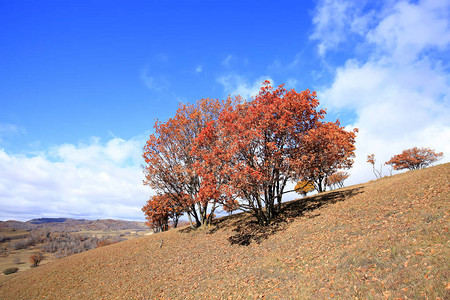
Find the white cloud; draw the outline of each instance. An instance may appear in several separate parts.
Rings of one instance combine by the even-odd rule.
[[[259,92],[263,82],[266,80],[270,81],[270,82],[273,87],[274,83],[272,78],[268,76],[262,76],[255,80],[251,83],[248,79],[239,75],[230,74],[222,76],[217,78],[217,82],[222,85],[226,93],[233,96],[235,95],[239,95],[245,99],[249,99],[259,94]]]
[[[445,50],[448,46],[450,42],[449,20],[449,6],[448,1],[428,0],[426,1],[421,1],[417,4],[411,4],[407,2],[400,2],[395,4],[390,14],[386,17],[372,30],[367,35],[368,41],[376,44],[378,48],[383,54],[387,54],[398,63],[401,62],[409,63],[415,60],[422,51],[435,47],[439,50]]]
[[[203,69],[202,65],[200,65],[196,67],[195,72],[196,73],[200,73],[204,70]]]
[[[128,140],[114,138],[104,143],[95,138],[90,143],[77,145],[67,144],[56,146],[49,150],[33,156],[27,156],[16,154],[10,154],[0,148],[0,206],[0,219],[19,219],[24,220],[37,217],[64,217],[107,218],[138,220],[144,220],[141,208],[152,192],[149,188],[142,185],[143,175],[141,168],[141,153],[145,138],[135,138]]]
[[[441,162],[450,161],[450,79],[448,71],[444,65],[450,43],[450,32],[449,19],[450,3],[446,1],[421,1],[417,3],[399,2],[392,5],[372,27],[358,33],[364,38],[357,46],[371,47],[371,51],[366,58],[349,58],[344,65],[338,68],[332,84],[318,92],[319,99],[326,107],[340,113],[354,114],[356,119],[352,126],[359,128],[355,163],[349,183],[363,182],[374,178],[370,166],[366,161],[367,154],[375,153],[377,160],[377,167],[402,150],[416,146],[433,148],[437,151],[444,152],[445,157]],[[341,32],[348,35],[353,33],[351,27]],[[336,2],[346,8],[344,0]],[[339,43],[345,42],[346,36],[340,38]],[[331,1],[326,1],[324,5],[330,5]],[[384,175],[389,174],[385,167]],[[315,32],[321,31],[320,26]],[[354,14],[353,19],[359,16]]]

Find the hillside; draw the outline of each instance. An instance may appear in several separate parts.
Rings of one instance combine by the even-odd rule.
[[[244,214],[218,219],[210,230],[191,231],[186,228],[130,240],[78,254],[23,272],[1,277],[0,299],[69,299],[131,298],[144,299],[166,298],[181,299],[221,298],[318,299],[329,298],[348,299],[357,298],[390,299],[450,298],[450,247],[449,243],[450,183],[450,163],[422,170],[413,171],[287,203],[278,222],[261,232],[253,225],[249,216]]]

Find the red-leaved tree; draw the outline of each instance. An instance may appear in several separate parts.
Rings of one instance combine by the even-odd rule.
[[[168,195],[173,203],[180,207],[187,213],[191,226],[197,227],[206,225],[211,218],[208,218],[208,214],[212,215],[218,204],[217,194],[208,194],[209,179],[204,184],[204,179],[199,175],[195,166],[203,158],[192,151],[193,143],[200,133],[208,124],[216,122],[221,111],[231,104],[231,100],[223,101],[211,99],[203,99],[192,105],[180,105],[175,116],[163,123],[158,122],[154,125],[155,133],[151,135],[144,148],[143,156],[146,163],[144,171],[146,177],[144,184],[149,185],[161,195]],[[211,176],[204,172],[203,176]]]
[[[318,109],[319,102],[316,98],[316,92],[287,90],[282,85],[274,89],[267,80],[256,97],[245,102],[239,96],[222,101],[206,99],[200,101],[195,105],[181,105],[174,118],[155,125],[155,134],[151,135],[144,149],[146,182],[160,194],[165,194],[186,211],[192,224],[191,217],[195,219],[196,227],[210,223],[215,210],[220,204],[228,211],[239,209],[251,211],[261,225],[267,225],[280,212],[283,194],[287,193],[286,188],[288,182],[300,180],[314,182],[319,191],[324,190],[326,179],[338,169],[350,168],[353,161],[355,131],[348,132],[337,123],[325,123],[321,121],[326,111]]]
[[[196,140],[194,151],[203,157],[197,165],[198,171],[216,175],[203,178],[208,179],[208,193],[217,193],[216,197],[222,197],[222,203],[226,205],[231,201],[236,207],[236,198],[240,209],[251,211],[261,225],[267,225],[280,210],[283,194],[290,191],[286,191],[286,186],[289,181],[299,179],[299,170],[302,170],[301,177],[308,181],[323,182],[317,177],[325,178],[339,168],[350,167],[354,146],[354,132],[347,132],[338,126],[338,123],[321,123],[326,111],[317,109],[319,103],[314,92],[307,90],[299,93],[294,90],[286,90],[282,85],[275,89],[266,81],[261,89],[260,94],[250,101],[231,106],[222,112],[216,124],[209,124]],[[307,168],[316,170],[307,172]],[[306,156],[310,159],[307,164]],[[324,156],[321,161],[319,155]]]
[[[31,264],[32,262],[32,267],[37,267],[44,258],[43,254],[40,252],[35,252],[29,257]]]
[[[315,185],[316,189],[319,193],[326,190],[328,177],[335,173],[340,169],[348,169],[352,167],[355,148],[354,144],[357,130],[347,131],[341,126],[338,119],[335,123],[329,122],[325,123],[321,123],[315,128],[311,129],[304,138],[299,146],[301,160],[299,162],[298,172],[301,176],[303,180],[312,181]]]
[[[166,194],[164,195],[157,195],[150,197],[146,204],[142,209],[145,215],[147,220],[146,224],[151,228],[152,228],[156,231],[165,231],[169,229],[169,219],[173,220],[174,227],[176,227],[179,218],[183,211],[182,207],[178,206],[176,202],[171,199],[173,198]]]
[[[437,161],[443,157],[443,152],[437,153],[433,150],[429,148],[423,148],[413,147],[415,148],[405,150],[400,154],[393,156],[390,160],[386,162],[386,165],[390,165],[393,166],[394,170],[408,169],[411,170],[424,168],[428,166]]]

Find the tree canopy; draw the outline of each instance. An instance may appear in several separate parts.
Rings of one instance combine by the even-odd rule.
[[[162,123],[157,121],[154,126],[155,133],[150,136],[144,148],[143,156],[146,163],[144,167],[145,178],[144,184],[151,186],[160,195],[166,195],[187,213],[192,226],[205,226],[208,222],[208,210],[212,216],[218,204],[218,200],[213,197],[217,195],[208,194],[204,188],[208,187],[203,183],[203,178],[195,171],[201,157],[192,151],[194,141],[204,129],[208,125],[214,124],[217,120],[221,111],[231,104],[230,100],[222,101],[214,99],[203,99],[192,105],[180,105],[174,117]]]
[[[304,180],[308,180],[314,183],[317,191],[320,193],[326,189],[328,177],[341,169],[349,169],[353,164],[353,160],[355,148],[354,144],[357,130],[347,131],[341,126],[338,119],[336,122],[318,123],[316,127],[311,129],[299,145],[299,150],[301,151],[299,172]]]
[[[313,183],[319,192],[325,190],[327,178],[339,169],[346,169],[352,166],[355,148],[354,143],[357,130],[347,131],[337,122],[322,122],[326,111],[318,108],[319,103],[314,92],[307,90],[300,92],[285,89],[283,85],[273,89],[266,80],[257,96],[245,102],[239,96],[222,101],[209,99],[204,99],[193,105],[181,105],[175,116],[164,123],[155,123],[155,134],[151,135],[144,149],[146,182],[160,194],[166,194],[195,220],[196,226],[201,226],[210,223],[215,210],[220,205],[230,211],[237,209],[250,211],[262,225],[268,224],[280,212],[283,194],[287,193],[286,187],[288,182],[303,180]]]
[[[411,170],[424,168],[428,166],[437,161],[443,157],[443,152],[437,153],[433,150],[429,148],[422,148],[414,147],[414,148],[403,150],[401,154],[394,155],[386,164],[393,166],[394,170],[398,170],[407,169]]]
[[[150,227],[157,231],[164,231],[168,230],[169,226],[169,219],[173,219],[173,224],[176,229],[178,220],[183,211],[182,207],[178,206],[172,199],[169,195],[165,194],[166,195],[157,195],[153,196],[148,200],[146,204],[142,209],[145,215],[147,220],[146,224]]]

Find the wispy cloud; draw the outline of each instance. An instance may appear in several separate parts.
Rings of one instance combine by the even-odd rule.
[[[36,217],[54,217],[58,216],[69,217],[137,219],[144,219],[140,209],[152,191],[142,185],[143,175],[140,167],[141,161],[141,150],[146,138],[139,137],[128,140],[114,138],[104,143],[97,138],[93,138],[88,144],[63,144],[31,156],[7,153],[4,149],[0,149],[0,201],[1,205],[0,214],[0,219],[24,219]]]
[[[13,124],[7,123],[0,123],[0,145],[3,141],[4,137],[12,135],[25,134],[26,132],[25,128],[24,127]]]
[[[274,82],[270,76],[262,76],[252,82],[243,76],[239,75],[231,74],[227,74],[229,75],[224,75],[217,78],[217,82],[222,85],[226,94],[232,95],[240,95],[245,99],[249,99],[255,96],[259,93],[262,84],[265,80],[269,80],[273,86]]]
[[[222,60],[221,63],[222,65],[226,67],[230,67],[232,59],[233,59],[233,56],[231,55],[227,55],[227,57]]]
[[[145,86],[150,89],[159,92],[163,92],[168,90],[169,86],[169,81],[164,77],[165,76],[152,74],[149,66],[148,65],[143,68],[141,72],[140,77]]]
[[[290,89],[296,89],[298,82],[299,81],[293,78],[289,78],[286,82],[285,84],[285,88]]]
[[[195,70],[195,73],[200,73],[204,70],[203,69],[202,65],[198,65]]]

